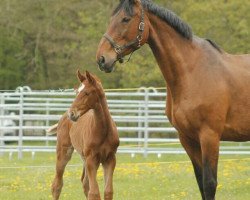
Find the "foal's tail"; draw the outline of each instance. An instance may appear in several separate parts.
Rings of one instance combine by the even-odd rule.
[[[47,130],[46,131],[47,135],[56,135],[57,133],[57,131],[58,123],[53,125]]]

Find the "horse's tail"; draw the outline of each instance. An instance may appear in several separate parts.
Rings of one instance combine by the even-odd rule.
[[[57,131],[58,123],[53,125],[47,130],[46,131],[47,135],[56,135],[57,133]]]

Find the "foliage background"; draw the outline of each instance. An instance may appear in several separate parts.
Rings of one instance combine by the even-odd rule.
[[[130,62],[123,66],[118,66],[116,73],[108,74],[101,73],[97,68],[95,57],[97,46],[102,35],[106,29],[112,9],[116,6],[119,0],[69,0],[65,1],[59,0],[0,0],[0,89],[14,89],[18,86],[29,85],[33,89],[45,89],[72,88],[77,82],[75,76],[76,68],[87,69],[96,74],[102,79],[105,88],[116,88],[150,86],[164,86],[164,82],[153,56],[149,48],[145,46],[134,54]],[[239,1],[233,0],[211,0],[207,1],[201,0],[153,0],[158,4],[174,11],[185,21],[189,23],[193,29],[195,35],[206,38],[210,38],[216,42],[226,51],[230,53],[245,53],[250,52],[250,0],[244,0]]]

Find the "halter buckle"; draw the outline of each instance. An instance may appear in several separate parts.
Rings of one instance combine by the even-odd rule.
[[[115,47],[114,49],[117,54],[119,55],[121,52],[122,51],[120,47]]]
[[[140,31],[144,31],[145,25],[145,23],[144,22],[140,22],[139,27],[138,27]]]

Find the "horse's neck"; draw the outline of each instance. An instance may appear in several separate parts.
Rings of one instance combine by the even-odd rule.
[[[95,114],[96,121],[97,123],[98,129],[103,131],[105,132],[109,132],[112,125],[112,119],[109,111],[108,108],[107,102],[105,98],[102,98],[94,110]]]
[[[185,76],[192,66],[188,62],[194,54],[193,55],[194,47],[192,41],[185,38],[180,35],[171,27],[165,22],[160,19],[154,15],[149,13],[148,15],[150,23],[150,32],[148,42],[149,45],[152,50],[168,86],[174,98],[175,93],[179,93],[178,90],[181,90],[185,80]]]

